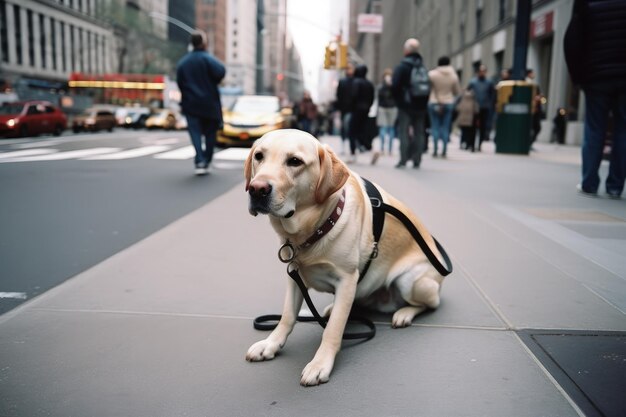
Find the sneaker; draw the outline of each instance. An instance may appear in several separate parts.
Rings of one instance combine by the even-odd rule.
[[[209,171],[208,164],[206,163],[202,164],[197,164],[195,168],[195,175],[201,176],[206,175],[210,172]]]
[[[375,165],[377,162],[381,154],[379,154],[381,153],[377,151],[373,153],[371,161],[371,165]]]
[[[578,183],[576,187],[578,192],[583,195],[590,197],[597,197],[597,192],[589,192],[583,189],[582,185]]]
[[[406,164],[401,162],[399,162],[395,165],[395,169],[396,168],[402,169],[406,167]]]
[[[610,199],[614,199],[617,200],[621,199],[621,193],[619,193],[615,191],[611,191],[607,190],[607,195]]]

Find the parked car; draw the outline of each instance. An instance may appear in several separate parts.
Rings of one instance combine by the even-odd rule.
[[[127,128],[132,128],[137,129],[145,127],[146,120],[151,116],[151,112],[149,108],[145,107],[138,107],[134,108],[130,108],[127,113],[122,124],[121,125]]]
[[[114,113],[110,110],[102,109],[87,109],[84,113],[74,118],[72,125],[72,129],[74,132],[108,130],[110,133],[116,125],[116,121]]]
[[[46,133],[51,133],[58,137],[67,127],[67,119],[64,113],[58,108],[51,103],[46,101],[26,101],[24,102],[18,102],[4,103],[0,108],[0,136],[12,136],[16,137],[33,136]]]
[[[145,123],[146,128],[151,129],[159,128],[160,129],[170,130],[175,128],[177,119],[175,113],[171,110],[166,109],[162,109],[155,114],[148,117]]]
[[[258,138],[270,131],[287,127],[287,119],[291,114],[291,109],[288,108],[281,110],[278,97],[272,96],[238,96],[229,109],[223,111],[224,126],[222,130],[218,132],[217,141],[218,145],[223,146],[250,146]]]

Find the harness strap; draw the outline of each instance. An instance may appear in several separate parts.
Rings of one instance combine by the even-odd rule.
[[[370,256],[359,276],[359,283],[364,278],[372,262],[378,255],[378,243],[382,235],[386,213],[393,215],[404,225],[435,269],[444,277],[452,273],[453,267],[449,257],[442,245],[433,237],[434,242],[446,265],[444,266],[430,248],[415,225],[406,215],[396,208],[383,202],[382,194],[369,180],[362,178],[372,206],[374,247]],[[298,316],[296,321],[305,322],[317,322],[325,329],[328,320],[320,316],[311,299],[307,288],[299,274],[296,266],[291,261],[287,269],[288,275],[296,282],[313,317]],[[349,321],[358,322],[370,329],[364,332],[344,332],[343,339],[362,339],[369,340],[375,336],[376,328],[373,322],[367,318],[350,316]],[[277,322],[281,319],[281,315],[263,315],[254,319],[253,324],[256,330],[272,330],[277,326]]]
[[[298,269],[290,263],[287,269],[288,274],[295,282],[298,286],[309,309],[314,317],[302,316],[298,316],[296,321],[303,322],[317,322],[325,329],[328,319],[321,317],[311,299],[307,288],[298,272]],[[376,327],[372,321],[366,318],[350,315],[348,321],[356,322],[368,327],[369,330],[361,332],[344,332],[343,337],[344,340],[364,339],[366,341],[374,337],[376,333]],[[272,330],[277,326],[277,322],[281,319],[281,315],[264,315],[254,319],[253,324],[255,329],[260,330]]]

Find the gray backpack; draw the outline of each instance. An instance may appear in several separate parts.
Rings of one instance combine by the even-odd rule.
[[[428,71],[422,63],[416,64],[413,60],[407,59],[406,61],[410,63],[412,66],[409,85],[405,93],[405,98],[408,103],[412,103],[414,100],[419,99],[428,98],[431,88],[431,83],[428,75]]]

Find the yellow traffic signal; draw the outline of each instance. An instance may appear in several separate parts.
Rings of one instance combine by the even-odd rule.
[[[326,69],[330,69],[331,67],[331,51],[328,45],[325,47],[325,51],[324,68]]]
[[[329,43],[325,48],[325,52],[324,69],[337,69],[337,43]]]
[[[347,67],[348,63],[348,45],[345,43],[340,43],[339,46],[339,67],[340,69],[344,69]]]

